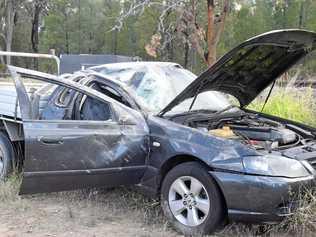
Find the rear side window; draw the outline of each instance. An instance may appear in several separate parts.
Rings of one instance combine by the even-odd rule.
[[[43,82],[33,78],[23,77],[23,83],[25,90],[22,87],[19,92],[20,94],[19,102],[22,114],[23,119],[40,120],[59,120],[57,121],[66,120],[80,120],[103,121],[112,120],[112,108],[110,103],[70,88],[48,82]],[[20,110],[18,107],[17,110]],[[27,92],[31,91],[31,93]]]

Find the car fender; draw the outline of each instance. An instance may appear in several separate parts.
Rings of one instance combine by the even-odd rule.
[[[150,157],[148,161],[148,169],[143,178],[143,184],[147,185],[154,189],[158,189],[162,178],[163,178],[163,171],[168,163],[170,164],[179,163],[195,160],[207,166],[207,168],[212,169],[230,170],[240,172],[244,172],[241,158],[244,156],[248,156],[259,155],[255,150],[240,143],[240,142],[229,139],[225,139],[213,136],[205,132],[175,123],[166,119],[161,118],[154,116],[148,116],[147,121],[150,131]],[[172,162],[171,159],[177,159],[177,162]]]
[[[150,129],[151,143],[151,147],[152,157],[157,155],[157,159],[151,159],[151,163],[156,167],[161,167],[162,164],[171,157],[182,155],[188,155],[199,159],[210,166],[217,167],[217,163],[222,167],[223,160],[224,161],[235,159],[239,159],[244,156],[249,156],[258,155],[257,151],[246,146],[235,140],[222,138],[211,135],[203,131],[185,126],[157,117],[149,116],[147,121]],[[158,158],[160,162],[156,162]]]

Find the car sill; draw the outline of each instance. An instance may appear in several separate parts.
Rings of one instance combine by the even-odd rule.
[[[141,170],[145,170],[146,166],[144,165],[140,165],[142,166],[121,167],[117,168],[107,168],[95,169],[75,170],[68,170],[48,171],[44,171],[28,172],[24,172],[23,176],[26,178],[33,177],[51,176],[55,176],[80,175],[91,175],[106,174],[117,173],[126,171]]]

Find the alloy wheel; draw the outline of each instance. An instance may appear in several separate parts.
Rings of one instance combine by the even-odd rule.
[[[174,216],[181,224],[189,226],[197,226],[203,223],[207,217],[209,213],[210,207],[210,200],[207,192],[205,187],[200,181],[193,177],[189,176],[183,176],[178,178],[174,181],[170,187],[169,192],[169,198],[168,198],[170,210]]]

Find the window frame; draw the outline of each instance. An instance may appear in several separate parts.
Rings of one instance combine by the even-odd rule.
[[[56,97],[54,103],[57,107],[65,108],[69,107],[72,99],[71,97],[72,93],[74,96],[76,93],[77,92],[73,89],[69,88],[64,87],[66,88],[61,88]],[[69,92],[67,91],[71,91],[69,95],[66,95],[70,97],[70,98],[66,100],[68,101],[66,103],[62,103],[60,100],[64,93]]]
[[[83,93],[82,94],[81,92],[82,96],[79,94],[76,96],[74,105],[72,109],[72,114],[74,114],[74,117],[81,117],[81,111],[83,106],[86,101],[87,98],[89,97],[95,100],[97,100],[97,99]],[[110,115],[110,119],[104,120],[92,120],[76,119],[70,121],[85,121],[104,122],[117,122],[117,117],[113,108],[112,103],[108,102],[100,101],[101,103],[106,104],[109,108]],[[78,101],[79,108],[77,108],[77,104],[76,103],[78,99],[81,101]],[[86,100],[83,102],[82,104],[82,100]]]
[[[55,105],[62,108],[66,108],[70,106],[71,100],[72,102],[71,98],[66,102],[68,103],[64,103],[60,102],[60,98],[62,97],[64,93],[68,91],[72,91],[73,96],[75,97],[75,95],[79,92],[75,90],[75,89],[59,85],[58,87],[60,87],[59,91],[57,91],[57,95],[55,97],[55,102],[54,100]],[[80,82],[86,76],[80,75],[76,75],[74,76],[66,79],[76,82]],[[58,90],[57,88],[56,90]],[[69,96],[71,97],[71,95]],[[61,88],[62,87],[64,88]]]

